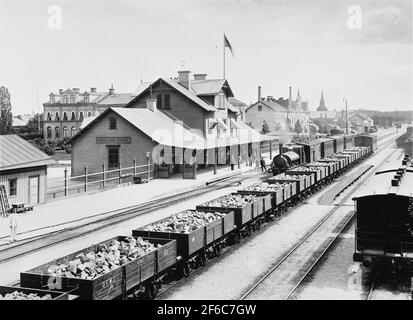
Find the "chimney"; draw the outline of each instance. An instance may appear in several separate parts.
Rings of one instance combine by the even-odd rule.
[[[261,86],[258,86],[258,101],[261,101]]]
[[[59,94],[62,94],[63,93],[63,89],[59,89]]]
[[[289,86],[289,100],[291,103],[292,99],[292,88],[293,87]]]
[[[203,73],[205,74],[194,74],[194,78],[195,82],[197,80],[206,80],[206,78],[207,74]]]
[[[273,101],[273,96],[267,96],[267,101]]]
[[[91,87],[90,90],[91,93],[96,93],[97,92],[97,88],[95,87]]]
[[[178,83],[187,89],[190,90],[190,81],[191,81],[189,77],[190,75],[190,71],[178,71]]]
[[[156,112],[157,108],[156,106],[157,100],[155,99],[149,99],[147,100],[146,101],[146,105],[147,109],[152,110],[150,111]]]
[[[113,84],[112,84],[110,89],[109,90],[109,95],[114,95],[115,91],[114,87],[113,89]]]
[[[72,89],[75,93],[79,93],[79,90],[81,89],[77,88],[72,88]]]

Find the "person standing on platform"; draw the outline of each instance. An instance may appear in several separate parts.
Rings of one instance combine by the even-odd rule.
[[[9,224],[11,235],[11,241],[9,242],[13,242],[17,239],[15,239],[17,232],[17,225],[18,227],[17,218],[17,214],[15,211],[15,209],[13,209],[13,210],[9,217]]]
[[[262,157],[260,161],[261,167],[262,172],[265,172],[266,170],[266,163],[264,159]]]
[[[259,171],[260,167],[260,161],[259,157],[258,157],[256,152],[254,152],[254,156],[253,160],[255,161],[255,170],[258,171]]]

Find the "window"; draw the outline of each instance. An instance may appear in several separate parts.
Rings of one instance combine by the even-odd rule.
[[[85,95],[84,97],[84,101],[85,103],[89,103],[90,99],[89,101],[89,95]]]
[[[47,139],[52,139],[52,128],[51,127],[47,127],[46,133],[47,131]]]
[[[73,126],[71,129],[71,137],[73,137],[76,133],[76,127]]]
[[[60,137],[60,128],[59,127],[55,127],[55,139],[59,139]]]
[[[58,112],[56,112],[55,120],[58,121],[60,121],[60,116]]]
[[[164,105],[165,109],[170,109],[170,94],[165,94],[164,97]]]
[[[258,111],[261,112],[262,110],[262,106],[260,104],[258,107]]]
[[[67,138],[68,136],[68,129],[65,125],[65,127],[63,127],[63,138]]]
[[[17,194],[17,178],[13,178],[8,180],[9,184],[9,196],[16,196]]]
[[[156,97],[156,106],[158,109],[162,109],[162,95],[160,94],[159,93]]]
[[[63,121],[67,121],[68,120],[67,115],[66,111],[65,113],[64,111],[63,117]]]
[[[72,112],[71,115],[71,121],[76,121],[76,117],[75,112]]]
[[[92,113],[90,112],[88,112],[87,116],[90,117],[91,117]]]
[[[52,118],[50,112],[48,112],[47,115],[47,121],[52,121]]]
[[[68,102],[68,96],[67,95],[63,95],[63,103],[67,104]]]
[[[114,169],[119,168],[119,147],[108,147],[108,159],[109,169]]]
[[[115,130],[117,129],[117,125],[116,120],[114,117],[110,117],[112,118],[109,118],[109,130]]]
[[[74,95],[70,95],[70,103],[75,103],[75,96]]]
[[[84,112],[80,112],[79,119],[79,121],[83,121],[84,118],[83,113]]]

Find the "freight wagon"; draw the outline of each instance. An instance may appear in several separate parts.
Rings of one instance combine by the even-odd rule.
[[[242,237],[248,237],[252,231],[260,229],[262,223],[285,211],[315,191],[320,187],[333,181],[335,177],[345,172],[351,164],[369,156],[374,148],[358,147],[336,154],[332,154],[324,159],[302,165],[284,173],[271,177],[264,183],[255,185],[197,206],[195,210],[186,210],[142,227],[134,228],[132,232],[133,237],[152,244],[155,249],[91,279],[83,279],[61,275],[57,276],[47,272],[51,266],[67,264],[79,255],[88,251],[97,253],[104,246],[109,247],[113,241],[126,241],[130,236],[113,238],[21,273],[20,278],[21,286],[37,290],[49,290],[72,294],[80,299],[123,299],[134,297],[153,299],[157,294],[164,278],[171,276],[185,277],[190,274],[191,269],[201,267],[206,263],[207,259],[220,255],[222,248],[240,242]],[[194,224],[195,217],[199,217],[202,210],[203,217],[214,215],[214,220],[206,220],[201,224]],[[185,219],[175,220],[184,214]],[[302,155],[305,148],[301,145]],[[169,224],[169,220],[177,223]]]
[[[413,182],[413,167],[408,156],[405,157],[398,167],[388,168],[378,171],[365,188],[354,198],[356,213],[355,246],[353,257],[354,261],[362,262],[365,267],[389,267],[397,269],[407,266],[411,269],[413,260]]]

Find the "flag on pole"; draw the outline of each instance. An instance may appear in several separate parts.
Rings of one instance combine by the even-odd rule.
[[[233,49],[224,32],[224,50],[226,46],[227,47],[230,49],[232,56],[234,55],[233,50]]]

